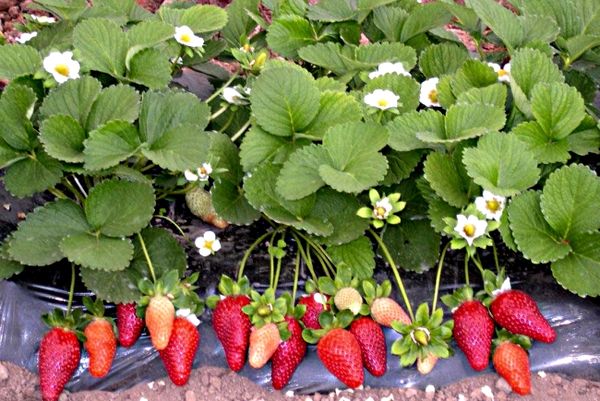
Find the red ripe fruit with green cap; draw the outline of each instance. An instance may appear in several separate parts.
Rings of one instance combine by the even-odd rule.
[[[213,312],[212,323],[216,334],[224,349],[227,361],[230,368],[234,371],[238,371],[243,368],[246,360],[246,356],[249,344],[249,339],[251,324],[249,317],[242,310],[243,307],[250,304],[250,299],[245,295],[235,295],[233,296],[227,296],[218,302]]]
[[[494,331],[494,323],[490,316],[487,308],[479,301],[475,300],[471,300],[462,303],[453,313],[454,324],[453,333],[454,338],[458,346],[465,354],[469,363],[474,370],[479,371],[483,370],[489,365],[489,361],[492,339]]]
[[[360,344],[352,333],[342,328],[334,328],[323,337],[319,341],[317,345],[317,354],[325,367],[344,384],[351,388],[355,388],[361,385],[364,379],[364,374]]]
[[[117,304],[116,309],[116,321],[118,332],[118,336],[119,344],[124,347],[130,347],[136,343],[140,336],[144,326],[144,320],[138,317],[136,313],[136,306],[133,302],[128,304]]]
[[[301,320],[304,324],[306,328],[313,329],[320,329],[321,327],[319,323],[319,316],[323,311],[331,309],[327,303],[329,297],[326,295],[318,293],[314,293],[300,297],[298,303],[300,305],[306,305],[306,311],[304,315]]]
[[[350,330],[360,345],[363,363],[366,369],[374,376],[378,377],[384,375],[386,371],[387,355],[387,350],[384,333],[380,326],[373,319],[366,317],[361,317],[351,323]]]
[[[527,294],[518,290],[509,290],[501,293],[495,297],[490,306],[491,311],[494,319],[498,324],[512,333],[524,335],[536,340],[547,343],[551,343],[555,341],[556,337],[556,333],[541,313],[535,301]]]
[[[531,375],[529,367],[529,362],[527,352],[521,346],[507,341],[500,344],[496,349],[493,356],[493,364],[498,374],[506,380],[514,392],[520,395],[528,395],[531,391]]]
[[[80,344],[75,333],[71,330],[63,328],[55,327],[50,330],[43,338],[40,345],[38,366],[40,379],[40,385],[43,401],[57,401],[65,386],[73,375],[78,367],[80,359]]]
[[[296,319],[292,316],[286,316],[285,320],[288,324],[288,329],[290,332],[290,336],[287,340],[282,342],[277,349],[271,360],[272,384],[274,389],[279,390],[285,387],[291,378],[294,372],[306,354],[307,345],[302,336],[302,328]]]
[[[191,372],[194,360],[200,341],[200,335],[196,327],[187,319],[183,317],[177,317],[174,322],[171,336],[168,343],[167,347],[160,351],[159,354],[170,378],[173,383],[178,386],[183,386],[188,382]]]

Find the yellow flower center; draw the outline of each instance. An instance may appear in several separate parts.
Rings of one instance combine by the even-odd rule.
[[[463,229],[463,232],[469,237],[473,237],[475,233],[476,229],[476,227],[472,224],[466,224]]]
[[[200,168],[199,169],[199,173],[204,176],[208,174],[206,168],[202,167]]]
[[[213,248],[213,245],[214,241],[205,240],[204,248],[205,246],[205,248],[211,250],[212,252]]]
[[[59,64],[55,66],[54,70],[61,75],[66,76],[70,75],[69,74],[69,67],[65,64]]]
[[[497,73],[499,77],[503,77],[504,76],[509,75],[509,73],[503,69],[499,69]]]
[[[247,43],[243,45],[243,50],[248,53],[252,51],[252,46],[251,48],[250,44]]]
[[[188,34],[182,34],[180,37],[180,39],[182,42],[189,43],[191,40],[192,39],[190,35]]]
[[[385,208],[380,206],[375,208],[375,215],[379,218],[383,218],[385,216],[386,210]]]
[[[378,106],[383,107],[387,107],[389,103],[388,102],[386,99],[379,99],[377,102]]]
[[[437,103],[438,101],[438,93],[436,89],[434,89],[429,92],[428,97],[432,103]]]
[[[490,200],[486,201],[486,208],[490,211],[495,213],[496,212],[500,209],[500,203],[495,199]]]

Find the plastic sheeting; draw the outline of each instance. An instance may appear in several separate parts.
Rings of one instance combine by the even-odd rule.
[[[600,306],[598,300],[580,298],[561,289],[548,274],[528,272],[527,282],[519,281],[513,273],[513,287],[527,291],[536,299],[542,312],[556,330],[558,337],[554,344],[535,343],[530,353],[531,369],[558,372],[600,381]],[[5,281],[0,283],[0,360],[7,360],[33,371],[37,371],[37,350],[41,339],[47,329],[40,320],[40,315],[59,305],[64,305],[65,292],[57,289],[37,287],[28,287]],[[104,390],[121,390],[141,382],[156,380],[166,375],[158,354],[152,347],[148,337],[144,335],[132,349],[119,348],[111,372],[103,379],[92,378],[87,371],[88,363],[87,354],[83,352],[80,366],[67,388],[71,391],[99,389]],[[374,387],[394,387],[413,386],[424,387],[428,384],[442,386],[479,373],[474,372],[469,366],[461,351],[457,350],[456,355],[448,360],[440,360],[431,375],[422,376],[413,368],[400,368],[398,357],[388,354],[388,372],[382,378],[375,378],[366,373],[365,384]],[[327,392],[343,387],[321,364],[313,347],[294,375],[287,389],[302,393]],[[227,367],[222,349],[210,325],[210,316],[206,313],[200,326],[201,344],[195,360],[194,367],[209,365]],[[430,274],[412,277],[408,281],[409,295],[415,304],[432,292]],[[261,370],[252,369],[248,365],[239,373],[264,386],[270,387],[270,364]],[[393,330],[385,329],[388,346],[399,336]],[[448,292],[461,284],[444,287],[441,293]]]

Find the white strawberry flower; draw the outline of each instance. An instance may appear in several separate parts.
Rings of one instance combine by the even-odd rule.
[[[388,62],[384,62],[379,64],[377,70],[371,72],[368,76],[371,80],[372,79],[388,74],[394,73],[396,74],[411,77],[410,73],[406,71],[402,63],[399,62],[395,63]]]
[[[200,256],[206,257],[211,255],[217,252],[221,249],[221,244],[219,240],[213,231],[207,231],[200,237],[196,238],[195,242],[195,246],[199,249]]]
[[[177,42],[185,46],[196,48],[202,47],[204,44],[204,39],[194,34],[190,27],[185,25],[181,26],[175,27],[175,33],[174,37]]]
[[[385,220],[393,210],[393,207],[388,197],[385,197],[375,202],[373,209],[373,218],[381,220]]]
[[[224,100],[231,104],[242,105],[240,104],[245,104],[244,97],[239,91],[235,89],[230,87],[226,87],[222,92],[222,96]]]
[[[64,52],[51,52],[43,61],[43,66],[46,71],[50,73],[59,84],[63,83],[70,79],[75,79],[79,78],[80,64],[75,60],[73,60],[73,53],[69,51]]]
[[[419,99],[420,103],[428,107],[439,107],[440,105],[438,97],[438,93],[437,86],[439,82],[439,78],[434,77],[426,80],[421,83],[420,94]]]
[[[505,65],[501,67],[500,65],[496,63],[488,62],[487,64],[497,73],[498,77],[498,81],[503,82],[510,82],[510,77],[511,65],[510,63],[506,63]]]
[[[35,32],[26,33],[28,32],[22,33],[21,33],[19,37],[15,41],[21,44],[24,44],[34,38],[38,35],[38,33],[34,31]]]
[[[490,192],[491,191],[484,190],[482,196],[476,198],[475,203],[477,210],[483,214],[486,218],[492,220],[499,221],[502,215],[506,202],[506,198],[502,196],[496,195]]]
[[[457,233],[467,241],[468,245],[473,245],[474,240],[484,235],[486,231],[487,227],[487,222],[484,220],[480,220],[477,216],[473,215],[466,216],[461,214],[457,215],[457,223],[454,229]]]
[[[40,24],[51,24],[56,23],[56,18],[47,16],[41,16],[33,15],[32,13],[31,17],[33,20]]]
[[[399,107],[398,106],[398,101],[400,97],[390,90],[377,89],[372,92],[364,96],[364,101],[366,105],[377,108],[381,110],[385,110]]]
[[[213,170],[210,163],[202,163],[201,167],[197,168],[195,172],[188,170],[184,170],[184,175],[187,180],[191,182],[198,181],[208,181],[209,177]]]

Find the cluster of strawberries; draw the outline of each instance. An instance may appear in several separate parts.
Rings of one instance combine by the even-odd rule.
[[[483,276],[487,278],[485,284],[486,290],[479,295],[482,300],[474,299],[472,289],[466,286],[452,294],[442,298],[447,305],[453,308],[454,329],[453,336],[458,346],[465,354],[469,363],[474,370],[481,371],[488,367],[493,345],[495,349],[492,358],[493,365],[498,374],[507,381],[515,393],[525,395],[531,393],[531,376],[528,355],[526,351],[531,345],[530,339],[548,343],[554,342],[557,334],[541,313],[535,301],[527,294],[521,291],[510,289],[509,281],[503,279],[503,274],[496,276],[487,270]],[[502,328],[498,333],[497,339],[493,340],[496,324]]]
[[[237,283],[224,276],[219,286],[222,296],[207,300],[208,305],[214,308],[212,320],[214,330],[224,349],[227,361],[232,370],[239,371],[244,367],[247,357],[251,367],[260,368],[271,359],[272,384],[275,389],[281,389],[287,384],[306,353],[307,343],[316,343],[318,356],[326,368],[348,387],[355,388],[363,384],[365,367],[373,376],[382,376],[386,373],[387,349],[382,326],[390,327],[393,321],[408,323],[410,319],[400,305],[390,298],[391,285],[388,280],[384,285],[375,287],[371,280],[367,286],[368,290],[366,294],[356,279],[344,280],[339,276],[335,279],[321,278],[318,284],[310,282],[307,286],[308,294],[301,297],[294,308],[291,295],[287,294],[275,299],[273,290],[269,289],[262,295],[249,290],[246,278]],[[363,293],[367,301],[363,303]]]
[[[175,272],[165,279],[183,286],[179,291],[174,291],[172,285],[164,285],[160,279],[157,286],[153,286],[137,305],[133,303],[117,305],[116,316],[116,326],[113,319],[104,316],[104,307],[102,301],[85,298],[83,302],[88,312],[84,317],[80,309],[66,314],[58,309],[42,318],[52,329],[45,334],[40,344],[38,364],[42,401],[57,401],[64,388],[79,366],[81,354],[80,341],[89,354],[89,371],[92,376],[98,378],[106,376],[110,371],[117,348],[117,340],[124,347],[130,347],[136,343],[145,325],[149,333],[153,344],[158,351],[170,379],[177,385],[185,385],[190,377],[193,362],[201,338],[196,326],[199,322],[193,313],[188,309],[183,308],[176,311],[173,293],[183,292],[179,302],[198,305],[199,298],[193,292],[191,284],[196,278],[187,279],[179,282]]]

